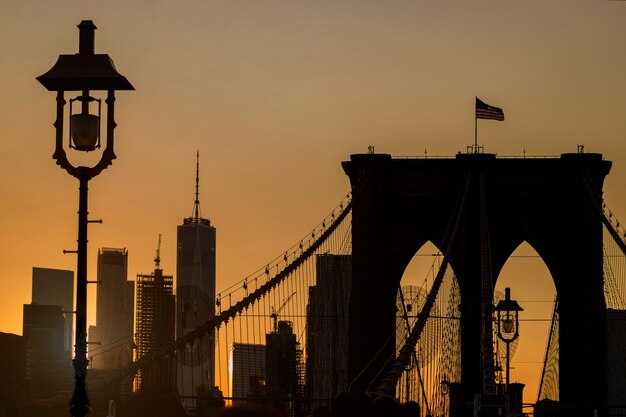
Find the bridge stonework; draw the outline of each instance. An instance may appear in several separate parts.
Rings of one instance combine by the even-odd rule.
[[[498,159],[494,154],[458,154],[455,158],[411,159],[395,159],[385,154],[356,154],[342,164],[350,180],[354,195],[352,222],[352,290],[349,308],[349,379],[352,391],[368,391],[378,385],[394,353],[393,336],[396,323],[396,292],[405,268],[422,245],[431,240],[443,253],[457,216],[457,207],[467,183],[467,193],[459,219],[457,241],[447,254],[461,289],[461,382],[461,401],[468,412],[475,393],[482,393],[483,367],[481,359],[481,253],[481,221],[487,221],[493,287],[500,271],[512,252],[525,240],[535,249],[549,269],[559,296],[560,330],[559,368],[560,400],[564,414],[569,416],[590,415],[592,409],[598,409],[600,416],[607,415],[607,373],[606,308],[603,290],[602,222],[597,204],[601,204],[601,189],[612,164],[597,154],[564,154],[559,158]],[[481,203],[487,210],[487,216],[481,217]],[[479,192],[482,180],[486,193]]]

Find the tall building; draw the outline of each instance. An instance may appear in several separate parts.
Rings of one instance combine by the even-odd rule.
[[[215,316],[216,252],[216,229],[211,224],[210,220],[202,217],[200,213],[199,192],[199,154],[196,166],[196,189],[193,215],[184,219],[183,224],[177,227],[177,278],[176,289],[177,305],[176,336],[181,337]],[[177,384],[179,392],[182,396],[193,396],[198,394],[198,387],[207,387],[209,391],[215,384],[215,365],[214,361],[215,343],[214,332],[205,335],[201,340],[186,348],[179,356],[177,370]],[[188,408],[196,407],[192,401],[186,401],[184,405]]]
[[[316,285],[309,288],[309,304],[307,308],[307,336],[306,381],[307,397],[321,401],[310,404],[313,408],[319,405],[327,405],[338,394],[348,390],[348,306],[351,284],[351,255],[342,255],[324,254],[316,256]]]
[[[92,367],[102,369],[120,369],[132,361],[133,332],[134,316],[134,281],[127,281],[127,273],[128,253],[126,249],[108,248],[101,248],[98,253],[98,260],[97,275],[99,283],[97,289],[96,326],[90,326],[89,342],[99,344],[89,350],[90,363]]]
[[[26,374],[27,354],[25,337],[8,333],[0,332],[0,415],[8,416],[19,415],[19,409],[17,409],[27,402],[28,395]],[[10,404],[6,403],[10,400]],[[12,409],[8,408],[12,405]]]
[[[71,361],[64,348],[65,321],[62,307],[57,305],[25,304],[23,308],[23,335],[27,349],[26,360],[26,377],[29,381],[31,391],[30,396],[32,400],[48,398],[65,390],[69,390],[72,385],[72,372]]]
[[[31,348],[36,351],[58,355],[62,355],[64,348],[65,318],[64,320],[62,307],[57,305],[49,305],[25,304],[23,311],[23,335],[27,342],[27,347]]]
[[[32,304],[47,305],[57,305],[62,307],[65,320],[64,343],[64,351],[70,354],[73,350],[73,315],[74,283],[74,276],[73,271],[36,267],[32,267]]]
[[[175,302],[173,292],[173,275],[163,275],[163,271],[160,267],[160,259],[158,249],[155,261],[155,271],[149,275],[139,274],[136,279],[137,292],[136,325],[137,359],[149,356],[163,350],[175,341]],[[173,357],[167,356],[160,361],[156,362],[148,368],[140,370],[135,381],[136,389],[142,391],[156,391],[166,394],[175,394],[175,362]],[[160,248],[160,235],[159,237],[159,250]]]
[[[266,369],[266,349],[264,345],[239,343],[232,343],[229,350],[229,382],[231,395],[233,398],[233,405],[239,405],[258,400],[265,396]]]
[[[293,330],[292,321],[278,321],[277,330],[266,335],[266,394],[273,408],[290,417],[298,417],[303,415],[303,403],[297,399],[303,399],[303,380],[302,351]]]

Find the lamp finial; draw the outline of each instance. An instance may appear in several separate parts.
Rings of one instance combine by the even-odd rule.
[[[90,20],[84,20],[77,26],[79,29],[79,54],[84,55],[93,55],[95,51],[95,29],[97,29],[94,23]]]

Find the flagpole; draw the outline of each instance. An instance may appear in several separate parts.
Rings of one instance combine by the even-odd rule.
[[[481,119],[488,119],[500,121],[504,121],[504,113],[502,109],[497,107],[488,105],[476,97],[475,98],[476,101],[475,106],[475,132],[474,153],[479,153],[479,149],[477,139],[477,121],[479,113]]]
[[[475,113],[475,138],[474,153],[478,153],[477,138],[477,123],[476,110]]]

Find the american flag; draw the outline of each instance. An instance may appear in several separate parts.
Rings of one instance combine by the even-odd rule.
[[[504,120],[504,114],[502,109],[500,108],[489,105],[480,100],[477,96],[476,99],[476,119],[488,119],[502,121]]]

